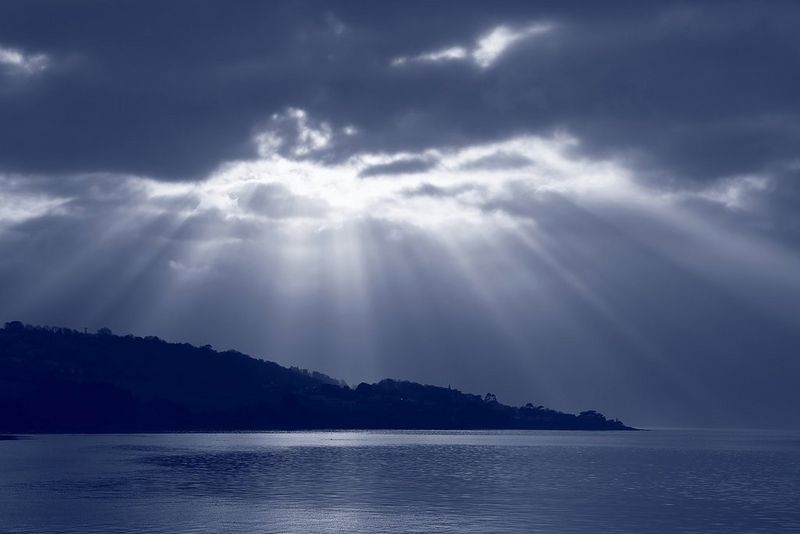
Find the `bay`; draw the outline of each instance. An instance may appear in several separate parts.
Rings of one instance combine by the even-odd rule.
[[[406,432],[370,431],[104,435],[37,435],[0,443],[0,532],[117,532],[705,532],[800,532],[800,432],[662,429],[644,432],[482,431],[458,432]]]

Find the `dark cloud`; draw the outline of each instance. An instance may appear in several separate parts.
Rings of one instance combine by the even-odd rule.
[[[415,157],[413,158],[403,158],[388,163],[372,165],[365,168],[359,173],[359,177],[366,178],[380,176],[402,174],[413,174],[422,173],[434,168],[437,164],[436,158]]]
[[[272,115],[294,105],[337,129],[353,123],[361,134],[332,144],[325,158],[343,157],[359,151],[415,150],[492,140],[518,133],[546,133],[565,128],[582,140],[581,151],[629,155],[661,179],[712,179],[733,173],[761,171],[772,163],[792,156],[798,141],[800,79],[795,63],[800,43],[792,23],[798,16],[797,4],[775,1],[768,8],[756,3],[573,3],[565,4],[440,2],[428,5],[293,2],[267,3],[174,2],[169,5],[91,1],[66,4],[57,2],[5,2],[0,10],[0,38],[5,45],[51,55],[54,67],[24,91],[0,94],[0,163],[6,170],[59,172],[98,171],[146,174],[164,178],[200,178],[222,161],[254,155],[251,137]],[[391,67],[391,59],[458,46],[474,46],[480,37],[502,23],[517,28],[540,21],[553,22],[555,31],[513,45],[487,70],[462,62]],[[56,68],[71,58],[70,68]]]
[[[474,191],[485,192],[485,187],[479,184],[463,184],[446,187],[438,186],[428,183],[424,183],[418,186],[404,190],[403,194],[408,197],[424,197],[441,198],[456,197],[467,192]]]
[[[528,157],[521,154],[512,152],[499,151],[492,154],[464,163],[461,168],[467,170],[497,170],[518,169],[532,165],[535,162]]]

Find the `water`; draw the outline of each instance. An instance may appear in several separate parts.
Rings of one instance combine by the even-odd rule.
[[[174,532],[178,531],[349,532],[800,532],[800,433],[665,430],[648,432],[612,433],[515,431],[509,432],[345,432],[62,436],[36,436],[17,441],[0,441],[0,532]]]

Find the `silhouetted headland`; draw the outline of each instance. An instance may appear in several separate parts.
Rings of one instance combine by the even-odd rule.
[[[218,352],[209,346],[197,347],[184,343],[169,343],[155,337],[115,336],[107,328],[91,334],[64,328],[31,326],[13,321],[0,330],[0,432],[17,433],[56,432],[138,432],[145,431],[355,429],[548,429],[571,430],[632,430],[621,422],[591,410],[574,415],[528,404],[518,408],[499,403],[491,392],[483,396],[463,393],[454,389],[386,379],[374,384],[361,383],[355,389],[324,374],[283,366],[234,351]]]

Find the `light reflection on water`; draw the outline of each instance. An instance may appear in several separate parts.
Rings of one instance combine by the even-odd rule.
[[[0,443],[0,532],[173,532],[178,531],[355,532],[401,531],[406,532],[553,532],[800,532],[800,434],[784,432],[667,430],[648,432],[352,432],[42,436]]]

